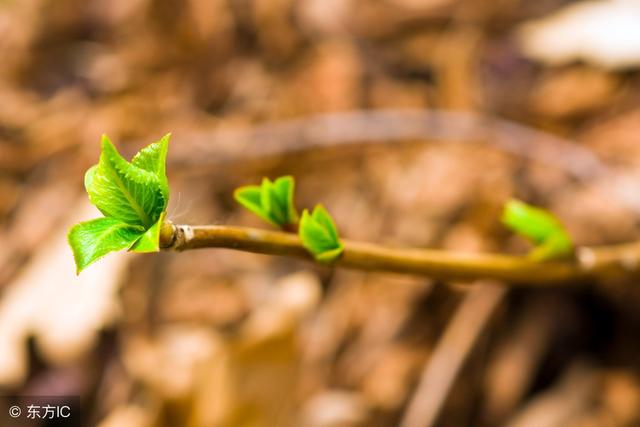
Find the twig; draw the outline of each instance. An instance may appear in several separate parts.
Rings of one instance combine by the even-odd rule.
[[[506,289],[495,283],[477,282],[477,286],[470,290],[457,310],[453,318],[449,323],[432,356],[427,362],[418,385],[401,422],[400,427],[430,427],[435,424],[448,395],[459,373],[477,341],[506,293]]]
[[[444,280],[463,280],[492,279],[511,284],[556,285],[563,283],[584,283],[592,279],[628,278],[637,275],[640,264],[640,242],[626,244],[596,247],[584,247],[577,249],[575,257],[564,260],[541,262],[522,256],[481,253],[464,253],[441,250],[398,248],[369,243],[342,240],[344,252],[332,265],[348,268],[369,271],[380,271],[421,275]],[[263,254],[278,255],[313,260],[296,234],[243,227],[222,225],[206,225],[202,226],[178,225],[166,221],[161,230],[160,241],[162,249],[179,251],[201,248],[224,248]]]

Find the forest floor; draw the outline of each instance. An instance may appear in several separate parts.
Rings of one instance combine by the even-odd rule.
[[[633,65],[605,66],[595,58],[575,62],[568,54],[552,65],[526,53],[518,39],[526,22],[556,13],[566,2],[411,0],[212,0],[34,0],[0,2],[0,237],[0,387],[3,394],[81,396],[87,424],[104,427],[223,426],[422,426],[599,427],[640,425],[640,288],[628,281],[543,289],[528,286],[506,290],[492,283],[441,283],[422,278],[326,269],[299,261],[220,250],[151,254],[114,254],[76,279],[65,234],[70,224],[93,217],[82,184],[83,172],[98,159],[100,134],[107,133],[126,156],[172,131],[168,165],[171,194],[168,218],[180,223],[264,226],[232,201],[234,187],[259,182],[262,176],[295,175],[299,208],[325,203],[344,237],[391,244],[467,251],[526,252],[527,245],[504,230],[499,221],[502,204],[512,196],[546,207],[561,218],[578,245],[624,242],[639,238],[640,76]]]

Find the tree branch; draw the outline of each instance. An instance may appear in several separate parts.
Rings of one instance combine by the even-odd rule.
[[[401,273],[427,276],[435,279],[456,280],[495,279],[510,284],[548,285],[569,284],[587,280],[630,278],[637,276],[640,265],[640,242],[607,246],[578,248],[575,257],[563,260],[541,262],[522,256],[482,253],[464,253],[442,250],[398,248],[369,243],[351,241],[343,239],[344,253],[331,265],[360,270]],[[313,257],[304,247],[296,234],[237,226],[217,225],[194,226],[188,225],[176,225],[168,221],[163,224],[160,235],[160,245],[162,249],[179,251],[201,248],[224,248],[256,253],[299,258],[313,261]]]

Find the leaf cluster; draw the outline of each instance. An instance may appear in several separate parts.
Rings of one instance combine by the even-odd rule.
[[[294,203],[294,192],[295,182],[292,176],[282,176],[272,182],[267,178],[263,178],[261,186],[251,185],[238,188],[234,193],[234,198],[244,207],[266,221],[276,226],[284,228],[297,223],[299,218]],[[304,246],[314,257],[318,261],[328,263],[338,258],[344,249],[339,237],[337,229],[333,220],[325,208],[321,205],[317,205],[311,213],[304,209],[300,222],[298,232]]]
[[[535,246],[528,255],[533,259],[542,261],[545,260],[561,258],[571,255],[573,251],[573,244],[570,236],[560,221],[551,213],[543,209],[532,206],[518,200],[512,199],[505,204],[502,216],[502,223],[511,230],[532,242]]]
[[[305,209],[303,212],[300,222],[299,234],[304,247],[312,253],[317,261],[328,263],[334,261],[342,254],[344,247],[339,238],[338,232],[334,222],[327,210],[321,205],[317,205],[311,214]]]
[[[264,220],[278,227],[284,227],[290,224],[296,224],[299,218],[293,202],[295,182],[292,176],[284,176],[278,178],[273,182],[267,178],[263,178],[261,185],[249,185],[238,188],[234,193],[235,200],[243,206]]]
[[[124,159],[106,135],[102,137],[99,162],[86,172],[84,183],[90,200],[102,213],[104,217],[80,223],[72,227],[68,234],[68,240],[72,249],[78,273],[94,262],[110,252],[126,249],[136,252],[154,252],[159,250],[159,235],[169,198],[169,189],[166,174],[166,159],[170,134],[149,145],[136,154],[130,162]]]

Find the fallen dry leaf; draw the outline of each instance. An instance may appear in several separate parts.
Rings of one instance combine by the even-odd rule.
[[[544,18],[523,24],[518,30],[519,40],[524,53],[530,57],[548,64],[556,65],[581,60],[609,69],[617,69],[634,68],[640,65],[640,3],[636,0],[606,0],[574,3]]]
[[[0,303],[0,385],[16,385],[24,382],[29,370],[26,352],[27,338],[33,336],[42,357],[50,363],[71,363],[94,347],[98,332],[116,319],[119,309],[117,294],[118,286],[131,256],[125,253],[111,254],[89,268],[80,276],[75,275],[75,268],[66,237],[65,228],[40,246],[32,260],[7,288]],[[95,216],[97,211],[84,200],[71,210],[75,213],[69,224]]]

